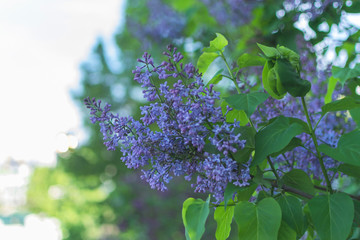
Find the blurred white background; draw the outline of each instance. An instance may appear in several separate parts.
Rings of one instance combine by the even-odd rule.
[[[1,239],[60,239],[59,224],[57,220],[31,214],[21,218],[21,224],[4,224],[7,214],[15,214],[17,209],[24,205],[26,198],[26,188],[29,176],[34,166],[54,166],[56,162],[56,151],[65,151],[70,147],[76,147],[81,134],[80,120],[76,109],[69,94],[69,90],[77,87],[80,79],[79,65],[87,59],[97,38],[101,37],[110,47],[112,42],[112,35],[120,25],[124,1],[117,0],[0,0],[0,105],[0,211],[0,233]]]

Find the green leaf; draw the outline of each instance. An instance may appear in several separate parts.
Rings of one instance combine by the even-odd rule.
[[[266,57],[271,58],[275,58],[280,56],[280,53],[276,48],[270,47],[257,43],[258,46],[262,51]]]
[[[309,194],[313,195],[317,192],[315,190],[312,182],[308,175],[303,171],[299,169],[294,169],[282,176],[282,183],[286,185],[302,191]]]
[[[303,128],[300,124],[296,123],[290,123],[289,119],[285,117],[280,116],[273,122],[258,132],[255,137],[255,155],[251,165],[252,166],[256,165],[260,163],[270,154],[278,152],[284,148],[289,144],[293,137],[302,133]]]
[[[231,207],[227,207],[226,209],[223,207],[217,207],[214,213],[214,219],[217,223],[217,226],[215,235],[217,240],[225,240],[229,237],[231,230],[231,225],[234,214],[234,210],[235,208],[236,207],[232,206]]]
[[[328,103],[323,106],[322,107],[322,115],[324,115],[328,112],[337,111],[343,111],[352,109],[356,108],[360,108],[360,100],[357,100],[351,97],[344,97],[344,98]]]
[[[212,52],[205,52],[203,53],[202,53],[198,60],[197,65],[198,68],[200,73],[205,73],[208,68],[213,61],[218,57],[219,57],[219,54]]]
[[[278,59],[276,62],[275,67],[282,85],[286,91],[290,93],[293,97],[303,97],[309,92],[311,88],[311,84],[310,82],[306,80],[302,80],[299,73],[291,64],[288,60],[284,59]]]
[[[240,163],[244,163],[249,161],[251,155],[255,148],[255,138],[256,130],[253,128],[249,126],[241,126],[243,127],[235,128],[235,134],[241,133],[240,140],[244,140],[247,142],[246,143],[243,149],[239,149],[236,153],[233,154],[234,158]]]
[[[276,240],[296,240],[297,238],[296,232],[283,220],[281,222],[280,228],[278,234],[278,239]]]
[[[353,69],[347,68],[342,68],[334,66],[332,68],[332,74],[334,78],[336,78],[344,87],[345,82],[350,79],[353,78],[360,76],[360,64],[356,64],[354,68]]]
[[[330,146],[323,144],[319,146],[319,151],[336,160],[345,163],[360,167],[360,130],[354,130],[341,136],[337,145],[337,148],[331,148]]]
[[[222,80],[223,76],[221,73],[223,72],[223,69],[220,69],[220,70],[216,72],[212,78],[207,84],[208,87],[211,84],[215,85],[216,84]]]
[[[356,200],[353,199],[355,215],[354,220],[357,225],[360,226],[360,201]]]
[[[317,232],[321,240],[343,240],[347,239],[351,229],[354,217],[354,205],[352,199],[347,195],[343,193],[336,193],[331,195],[323,195],[317,196],[310,200],[308,204],[310,211],[311,218]]]
[[[287,59],[294,68],[298,71],[300,71],[300,56],[295,52],[290,49],[283,46],[277,46],[277,49],[280,53],[283,58]]]
[[[244,110],[248,117],[250,117],[256,109],[258,105],[264,102],[269,96],[267,93],[259,92],[252,92],[254,93],[240,94],[236,94],[229,97],[224,98],[227,103],[232,107],[238,110]]]
[[[280,227],[281,221],[281,210],[279,204],[272,198],[265,198],[256,205],[252,203],[248,202],[241,202],[236,205],[234,217],[236,222],[238,225],[239,239],[250,240],[277,240],[278,232]]]
[[[326,94],[324,98],[324,103],[326,104],[331,102],[332,100],[332,96],[334,89],[335,91],[336,84],[338,80],[338,79],[332,76],[328,79],[328,85]]]
[[[352,119],[357,123],[359,129],[360,127],[360,108],[355,108],[357,109],[352,109],[349,111]]]
[[[251,66],[261,66],[265,64],[266,62],[267,61],[263,58],[259,56],[253,55],[247,54],[249,53],[244,53],[237,59],[237,63],[239,67],[239,69]]]
[[[270,155],[272,157],[277,157],[277,156],[286,152],[291,151],[295,148],[302,145],[302,143],[301,139],[295,137],[293,138],[292,138],[288,145],[284,148],[281,150]]]
[[[229,122],[234,123],[234,121],[235,119],[240,122],[240,126],[245,126],[249,121],[249,120],[246,114],[243,110],[238,110],[234,109],[230,111],[229,111],[226,116],[226,121]],[[227,102],[225,101],[224,100],[221,104],[223,114],[224,114],[228,111],[227,110],[226,106],[229,106]]]
[[[299,199],[293,196],[289,196],[283,195],[277,199],[278,202],[280,206],[282,213],[282,220],[286,222],[296,233],[300,238],[304,233],[305,229],[304,215],[302,211],[302,207],[301,203]]]
[[[210,41],[210,46],[203,49],[204,52],[212,53],[220,51],[221,52],[223,52],[223,48],[228,45],[228,41],[227,40],[222,34],[218,33],[216,33],[216,37],[217,36],[214,40]]]
[[[271,75],[274,73],[273,71],[269,72],[274,68],[269,65],[271,65],[271,61],[267,61],[264,66],[262,73],[262,81],[264,89],[268,92],[270,96],[276,99],[281,99],[285,96],[286,92],[280,95],[276,88],[276,75],[275,78]],[[270,75],[270,79],[269,77]]]
[[[207,219],[209,213],[209,209],[210,195],[206,201],[199,199],[189,198],[183,203],[182,216],[183,221],[185,228],[185,232],[187,240],[200,240],[205,230],[205,223]]]
[[[226,188],[224,192],[224,207],[226,208],[229,201],[230,200],[231,200],[235,192],[236,194],[237,192],[237,200],[240,201],[248,201],[256,189],[258,185],[256,184],[251,184],[248,186],[241,187],[237,186],[236,186],[232,183],[228,183]]]
[[[348,164],[341,164],[338,169],[341,172],[349,176],[353,177],[358,178],[360,179],[360,166],[356,166]]]

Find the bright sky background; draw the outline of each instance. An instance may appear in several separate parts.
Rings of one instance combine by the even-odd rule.
[[[69,94],[69,90],[78,86],[80,78],[79,64],[87,59],[98,37],[103,37],[108,42],[112,40],[112,35],[120,25],[123,0],[0,0],[0,101],[1,105],[0,124],[0,162],[12,157],[17,160],[34,161],[44,164],[53,164],[55,160],[56,136],[62,132],[72,132],[79,134],[81,125],[77,110],[73,103]]]

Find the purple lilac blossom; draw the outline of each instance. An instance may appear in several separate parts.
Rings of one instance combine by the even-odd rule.
[[[110,105],[106,104],[104,108],[101,107],[101,102],[94,99],[85,98],[85,103],[90,110],[92,115],[91,119],[93,123],[99,122],[106,146],[112,151],[119,147],[123,155],[122,160],[128,168],[142,168],[143,174],[141,178],[148,182],[151,187],[162,191],[167,189],[166,184],[171,180],[172,176],[184,175],[187,181],[196,176],[196,182],[192,185],[196,192],[210,192],[219,201],[223,200],[223,195],[226,185],[231,182],[239,186],[247,185],[250,178],[249,166],[245,164],[238,164],[231,155],[244,147],[245,141],[240,139],[240,134],[235,133],[235,128],[239,127],[239,122],[227,123],[220,107],[216,107],[216,102],[219,98],[220,93],[213,90],[213,86],[206,87],[198,71],[191,63],[184,65],[181,61],[184,57],[174,48],[170,47],[164,54],[169,59],[156,66],[149,53],[145,53],[142,59],[137,59],[140,64],[133,72],[135,81],[139,82],[144,89],[142,94],[151,104],[141,107],[141,120],[135,120],[131,117],[121,117],[110,112]],[[173,80],[173,78],[180,79],[171,86],[166,80]],[[213,147],[217,153],[207,151],[208,146]],[[161,130],[157,131],[150,130],[154,124]]]
[[[261,0],[227,0],[223,1],[209,0],[200,0],[205,4],[209,10],[209,12],[217,21],[220,25],[230,24],[236,27],[247,23],[251,21],[253,16],[251,11],[263,1]]]
[[[177,12],[169,6],[165,4],[160,0],[150,0],[146,2],[149,11],[149,15],[146,24],[141,24],[130,18],[126,19],[129,25],[129,31],[137,38],[142,41],[144,49],[151,48],[151,41],[161,42],[165,39],[175,39],[180,38],[185,27],[186,21],[184,16]]]

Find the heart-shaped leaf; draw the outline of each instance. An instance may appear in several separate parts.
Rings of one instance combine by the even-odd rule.
[[[336,193],[331,195],[330,194],[317,196],[310,200],[308,204],[310,211],[311,218],[317,232],[321,240],[343,240],[347,239],[351,229],[354,217],[354,204],[351,198],[347,195],[343,193]]]
[[[269,96],[267,93],[259,92],[252,92],[254,93],[240,94],[236,94],[229,97],[224,98],[227,103],[232,107],[238,110],[244,110],[248,117],[250,117],[256,109],[258,105],[264,102]]]

